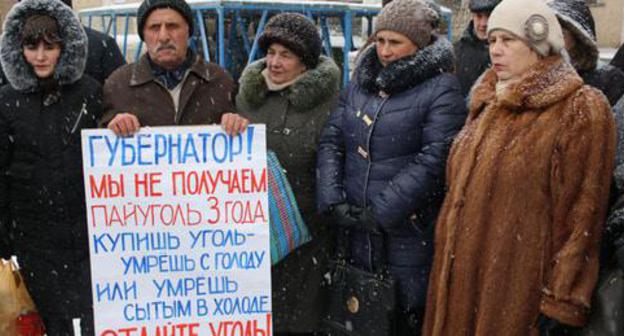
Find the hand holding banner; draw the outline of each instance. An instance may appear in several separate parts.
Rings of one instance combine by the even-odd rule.
[[[108,130],[86,130],[82,132],[83,162],[87,204],[95,326],[96,336],[171,336],[198,336],[271,335],[271,296],[265,129],[263,125],[251,125],[245,133],[235,137],[228,136],[217,126],[143,128],[133,137],[118,137]]]

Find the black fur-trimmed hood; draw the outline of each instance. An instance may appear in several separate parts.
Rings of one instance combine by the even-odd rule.
[[[590,10],[585,0],[552,0],[547,3],[554,11],[562,27],[571,32],[575,37],[577,45],[572,50],[568,51],[573,65],[578,71],[589,71],[593,70],[597,67],[599,55],[599,50],[596,41],[595,23]]]
[[[3,32],[0,44],[0,60],[7,79],[13,88],[18,90],[33,91],[38,88],[38,80],[32,68],[26,61],[23,55],[21,45],[21,32],[26,19],[36,13],[47,13],[58,21],[63,46],[60,57],[53,76],[59,85],[64,85],[74,83],[82,77],[85,68],[87,57],[87,38],[84,30],[78,18],[70,8],[59,0],[25,0],[13,6],[8,13],[4,23]]]
[[[295,82],[284,90],[285,96],[292,106],[301,111],[305,111],[309,110],[325,101],[330,97],[334,96],[339,89],[340,77],[340,71],[338,67],[332,59],[321,55],[318,65],[313,69],[307,71]],[[265,102],[269,90],[262,72],[266,67],[266,62],[264,58],[247,65],[239,81],[241,87],[237,98],[243,100],[253,108],[257,108]]]
[[[375,93],[381,90],[390,95],[402,92],[442,73],[453,71],[454,64],[453,47],[444,37],[436,37],[432,43],[415,54],[395,61],[385,67],[382,66],[378,59],[375,45],[371,45],[363,54],[359,61],[355,71],[355,79],[360,86],[371,93]]]

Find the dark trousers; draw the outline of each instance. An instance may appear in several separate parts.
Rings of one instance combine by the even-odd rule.
[[[79,318],[81,322],[81,336],[94,336],[90,272],[88,258],[78,256],[73,251],[43,250],[28,250],[18,251],[18,259],[26,285],[43,320],[48,336],[74,336],[73,319]]]

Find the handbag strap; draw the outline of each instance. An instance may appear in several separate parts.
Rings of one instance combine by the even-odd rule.
[[[382,231],[380,243],[380,247],[381,251],[380,256],[380,262],[379,269],[374,271],[376,271],[383,279],[387,275],[389,275],[389,268],[388,251],[388,247],[386,243],[387,241],[387,235],[386,233]],[[374,264],[373,267],[375,266]]]
[[[351,255],[350,250],[351,252],[350,229],[339,228],[337,236],[337,245],[336,254],[338,260],[344,260],[345,264],[350,259]],[[387,234],[382,231],[379,247],[381,250],[379,261],[379,267],[376,267],[374,257],[373,260],[373,272],[377,274],[380,278],[385,278],[389,273],[389,267],[387,245]],[[373,245],[371,241],[370,247],[374,252]],[[369,232],[368,236],[372,236]],[[375,235],[374,237],[380,237]]]

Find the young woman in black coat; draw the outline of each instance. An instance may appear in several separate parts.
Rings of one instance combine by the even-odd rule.
[[[81,24],[71,9],[57,0],[26,0],[15,5],[7,15],[0,45],[0,59],[9,84],[0,88],[0,232],[5,239],[2,249],[5,256],[11,253],[17,255],[25,280],[44,322],[48,336],[73,335],[72,319],[81,318],[82,335],[92,335],[90,277],[80,135],[81,129],[96,127],[96,120],[100,113],[101,87],[94,79],[83,75],[87,54],[87,39]]]

